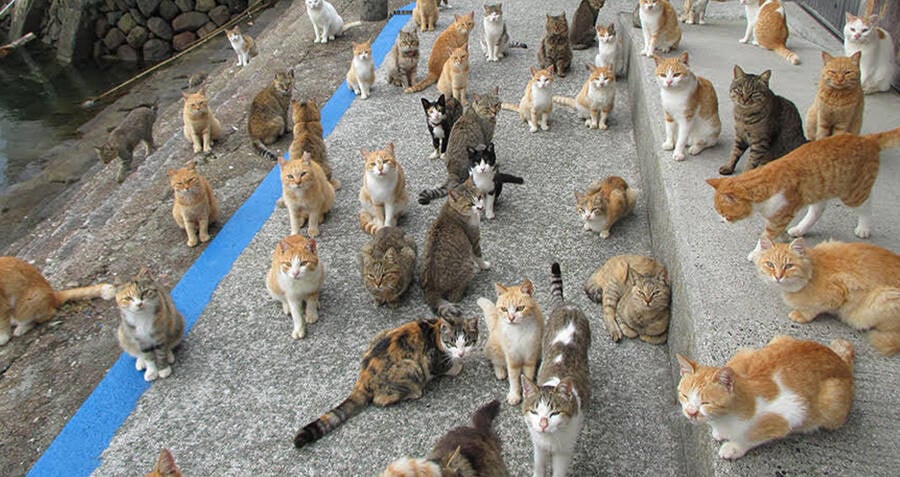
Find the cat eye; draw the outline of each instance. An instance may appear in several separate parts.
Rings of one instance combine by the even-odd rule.
[[[524,310],[524,306],[517,306],[515,310],[518,312],[520,312]]]
[[[305,176],[306,174],[307,176],[307,172],[306,171],[302,171],[304,172],[301,172],[300,177],[301,178]]]
[[[786,270],[793,268],[794,266],[793,264],[787,263],[789,264],[785,264],[783,268]]]
[[[502,312],[506,313],[507,311],[507,307],[499,307],[498,309]]]
[[[289,174],[288,173],[287,178],[293,180],[291,179],[295,179],[294,178],[293,174]]]
[[[770,268],[774,268],[774,266],[773,262],[769,261],[766,261],[765,264],[766,267]]]

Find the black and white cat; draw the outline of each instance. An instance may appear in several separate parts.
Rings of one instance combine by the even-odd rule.
[[[469,175],[474,184],[485,197],[485,218],[493,219],[495,215],[493,210],[495,201],[499,196],[504,183],[524,184],[524,180],[520,177],[500,172],[499,166],[496,162],[496,156],[493,142],[489,143],[486,148],[468,148],[469,160]]]
[[[431,102],[425,98],[420,98],[426,114],[426,122],[433,142],[434,152],[428,157],[432,159],[443,158],[446,151],[449,138],[452,127],[456,121],[462,114],[462,106],[457,100],[451,97],[447,100],[442,93],[436,102]]]

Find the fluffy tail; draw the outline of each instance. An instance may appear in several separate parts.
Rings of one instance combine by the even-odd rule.
[[[639,190],[634,188],[628,187],[625,192],[627,205],[630,210],[633,210],[636,204],[637,198],[640,192]]]
[[[437,188],[429,189],[422,190],[419,194],[418,199],[419,204],[428,205],[431,201],[448,195],[448,190],[447,186],[446,184]]]
[[[555,261],[551,266],[550,292],[552,300],[555,304],[564,300],[562,278],[560,265]]]
[[[515,41],[511,41],[509,42],[508,43],[508,48],[519,48],[526,49],[528,48],[527,44],[521,42]]]
[[[561,96],[556,95],[552,97],[552,102],[574,109],[576,108],[576,103],[575,98],[571,97]]]
[[[252,142],[252,145],[255,151],[263,158],[268,159],[272,161],[277,161],[278,157],[276,153],[269,149],[258,139],[254,139]]]
[[[854,353],[854,349],[851,343],[842,339],[833,339],[828,347],[833,351],[846,363],[852,368],[853,367]]]
[[[879,148],[881,151],[894,148],[900,147],[900,127],[889,131],[878,133],[865,135],[864,138],[874,140],[878,142]]]
[[[355,387],[349,396],[335,408],[327,412],[316,420],[306,425],[298,432],[294,438],[294,447],[299,448],[318,440],[358,413],[369,404],[370,399],[363,390]]]
[[[438,81],[438,77],[429,71],[428,75],[421,81],[414,85],[409,87],[404,90],[405,93],[419,92],[425,89]]]
[[[505,183],[524,184],[524,179],[520,177],[509,174],[503,173],[499,173],[497,176],[501,183]]]
[[[359,214],[360,228],[366,233],[374,236],[377,232],[379,230],[379,226],[374,222],[374,219],[371,214],[366,211],[360,211]]]
[[[344,33],[351,28],[357,27],[362,25],[364,23],[361,21],[352,21],[354,22],[349,22],[344,24],[342,28],[340,33],[342,34]]]
[[[54,296],[58,304],[73,300],[89,299],[96,298],[101,298],[105,300],[110,300],[114,298],[116,293],[116,287],[110,284],[98,284],[92,286],[73,288],[54,292]]]
[[[472,420],[473,422],[473,427],[484,433],[490,433],[491,431],[493,421],[499,413],[500,407],[499,401],[495,399],[479,408],[473,416]]]
[[[480,297],[477,301],[477,304],[482,310],[485,321],[489,330],[493,330],[495,323],[496,311],[496,307],[495,303],[484,297]]]
[[[796,65],[800,63],[800,60],[798,55],[790,50],[786,46],[782,45],[774,48],[773,49],[774,52],[781,56],[790,63]]]

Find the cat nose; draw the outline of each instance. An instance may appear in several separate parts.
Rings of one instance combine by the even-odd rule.
[[[546,429],[548,426],[549,422],[547,418],[546,417],[542,417],[540,420],[539,424],[542,431],[546,430]]]
[[[690,419],[696,419],[698,416],[699,412],[697,409],[689,408],[685,410],[685,412]]]

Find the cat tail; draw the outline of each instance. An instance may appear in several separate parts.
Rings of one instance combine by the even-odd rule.
[[[256,153],[266,159],[273,161],[277,161],[278,155],[274,152],[266,147],[264,143],[261,140],[255,139],[252,141],[252,145]]]
[[[418,199],[419,204],[424,205],[428,205],[431,201],[448,195],[448,188],[446,184],[445,184],[437,188],[429,189],[422,190],[419,194]]]
[[[554,304],[562,302],[564,299],[562,278],[560,265],[555,261],[551,266],[551,270],[550,291],[551,299]]]
[[[494,329],[496,322],[496,307],[495,303],[484,297],[480,297],[477,301],[477,305],[481,308],[489,331],[491,331]]]
[[[625,192],[626,199],[626,203],[629,210],[633,210],[636,204],[638,195],[639,195],[641,190],[628,187]]]
[[[511,103],[507,103],[503,102],[505,103],[501,103],[501,109],[507,110],[510,111],[519,112],[519,106],[515,104]]]
[[[342,34],[349,30],[349,29],[361,26],[364,23],[361,21],[352,21],[354,22],[349,22],[344,24],[342,27],[340,34]]]
[[[360,211],[359,215],[360,227],[365,233],[369,234],[374,236],[377,232],[379,230],[379,226],[374,222],[374,218],[369,212],[365,211]]]
[[[347,398],[336,407],[322,415],[316,420],[303,427],[294,437],[294,446],[298,449],[308,444],[313,443],[332,431],[347,420],[357,414],[368,405],[371,400],[370,396],[366,393],[361,383],[358,382],[354,389]]]
[[[429,71],[428,75],[421,81],[414,85],[409,87],[404,90],[405,93],[419,92],[425,89],[438,81],[438,77],[433,73]]]
[[[503,173],[499,173],[496,177],[502,183],[524,184],[524,179],[520,177],[509,174]]]
[[[799,56],[797,54],[790,50],[784,45],[774,47],[772,51],[776,53],[781,56],[791,64],[798,65],[800,62]]]
[[[833,339],[829,345],[829,348],[834,352],[852,369],[854,358],[854,349],[851,343],[842,339]]]
[[[116,287],[110,284],[98,284],[92,286],[73,288],[65,290],[55,291],[54,295],[57,305],[72,300],[77,300],[97,298],[101,298],[105,300],[110,300],[114,298],[116,294]]]
[[[500,402],[495,399],[484,405],[477,410],[472,419],[473,427],[483,433],[488,434],[492,432],[492,423],[499,413],[500,407]]]
[[[526,49],[528,48],[527,44],[521,42],[515,41],[509,41],[507,45],[508,48],[519,48]]]
[[[551,100],[555,103],[574,109],[576,108],[576,101],[574,97],[568,97],[564,96],[554,95]]]
[[[889,131],[878,133],[865,135],[864,137],[878,142],[879,148],[881,151],[894,148],[900,147],[900,127]]]

